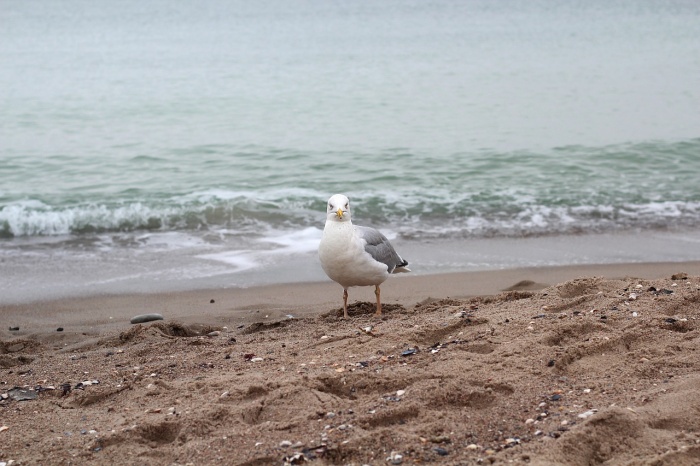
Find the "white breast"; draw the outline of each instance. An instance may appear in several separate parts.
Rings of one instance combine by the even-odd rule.
[[[319,247],[319,255],[322,267],[329,277],[344,287],[378,285],[385,281],[389,275],[386,265],[373,259],[364,249],[364,241],[356,235],[353,225],[349,222],[341,222],[327,221]]]

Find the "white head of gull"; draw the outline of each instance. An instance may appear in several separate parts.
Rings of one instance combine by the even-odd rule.
[[[355,286],[375,286],[376,304],[376,317],[381,315],[380,285],[393,273],[410,272],[407,267],[408,263],[398,255],[386,237],[376,229],[360,226],[356,226],[352,223],[348,196],[336,194],[329,199],[327,207],[327,217],[321,241],[319,245],[319,255],[322,267],[328,277],[342,286],[344,290],[344,318],[348,318],[347,308],[348,288]]]

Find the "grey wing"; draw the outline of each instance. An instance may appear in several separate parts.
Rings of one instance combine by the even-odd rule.
[[[406,267],[409,263],[401,258],[391,245],[389,241],[382,233],[375,229],[367,227],[355,226],[356,232],[366,243],[364,247],[365,251],[371,255],[376,260],[386,265],[389,273],[392,273],[398,267]]]

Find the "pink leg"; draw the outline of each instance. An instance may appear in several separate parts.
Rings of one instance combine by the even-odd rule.
[[[348,293],[347,289],[344,289],[343,300],[344,298],[344,319],[348,319],[347,306]]]
[[[381,316],[382,312],[381,311],[380,289],[379,285],[375,285],[375,291],[377,306],[375,316]]]

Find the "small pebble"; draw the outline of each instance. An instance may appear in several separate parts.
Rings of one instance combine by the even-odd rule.
[[[466,447],[468,451],[469,450],[474,451],[479,449],[478,445],[474,444],[470,444]]]
[[[579,418],[584,419],[585,419],[593,415],[598,411],[594,409],[593,410],[589,410],[578,415]]]
[[[209,333],[206,335],[209,337],[215,337],[221,335],[221,332],[219,331],[213,331]]]
[[[64,328],[62,327],[58,327],[56,331],[59,332],[63,332],[64,330]]]
[[[37,399],[38,393],[35,389],[16,387],[8,391],[9,398],[10,398],[16,401],[23,401],[32,400]]]
[[[392,462],[390,463],[395,465],[402,464],[403,460],[403,456],[397,452],[396,451],[392,451],[390,455],[386,460]]]
[[[17,326],[13,327],[9,327],[9,331],[19,331],[19,327]]]
[[[164,320],[164,317],[160,314],[154,313],[150,313],[152,314],[148,314],[138,315],[132,318],[130,321],[131,324],[135,324],[148,322],[158,320]]]
[[[405,394],[405,390],[397,390],[396,395],[398,397],[400,397],[404,395]]]
[[[445,449],[440,447],[434,447],[433,450],[434,451],[439,455],[442,456],[446,456],[450,453]]]
[[[283,448],[287,448],[292,446],[292,442],[288,440],[284,440],[279,443],[279,446]]]

